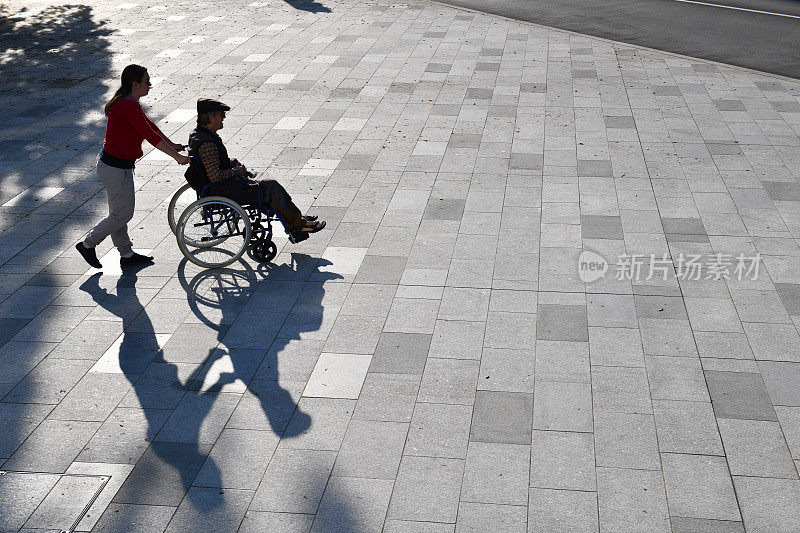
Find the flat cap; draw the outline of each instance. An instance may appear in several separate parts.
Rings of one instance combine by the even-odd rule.
[[[230,110],[230,107],[221,102],[212,99],[202,98],[197,100],[197,113],[213,113],[219,111],[226,111]]]

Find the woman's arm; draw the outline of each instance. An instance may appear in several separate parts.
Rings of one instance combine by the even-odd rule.
[[[190,158],[177,152],[173,147],[168,144],[168,140],[163,139],[154,147],[156,148],[172,157],[178,164],[185,165],[190,163]]]
[[[146,116],[139,103],[134,103],[135,107],[130,106],[125,108],[125,117],[132,127],[145,139],[156,148],[170,156],[177,162],[182,165],[189,164],[190,158],[178,153],[171,145],[169,141],[164,139],[160,133],[153,129],[153,124]]]

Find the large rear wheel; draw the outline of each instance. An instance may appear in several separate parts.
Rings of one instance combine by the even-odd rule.
[[[244,209],[235,202],[223,197],[211,196],[195,201],[186,208],[179,218],[176,229],[176,237],[179,248],[185,257],[194,264],[206,268],[217,268],[227,266],[240,258],[248,248],[251,236],[251,223]]]
[[[189,184],[186,183],[174,193],[169,202],[167,214],[169,226],[174,235],[180,215],[190,204],[191,204],[197,200],[197,194],[195,190],[191,188]]]

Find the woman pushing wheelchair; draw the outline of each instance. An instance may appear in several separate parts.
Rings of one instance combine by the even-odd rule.
[[[187,174],[191,172],[194,183],[210,187],[211,194],[229,198],[240,204],[258,205],[268,207],[276,211],[284,221],[293,243],[307,239],[309,234],[322,230],[326,225],[324,221],[318,221],[316,216],[303,215],[294,203],[285,188],[276,181],[248,171],[245,166],[235,159],[230,159],[222,141],[217,132],[223,128],[223,122],[230,107],[218,101],[210,99],[198,99],[197,104],[197,128],[189,135],[188,152],[192,162]]]

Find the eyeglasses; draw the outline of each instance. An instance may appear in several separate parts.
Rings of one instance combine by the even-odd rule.
[[[150,80],[149,79],[147,80],[143,80],[136,83],[144,84],[147,84],[148,87],[152,87],[152,84]]]

